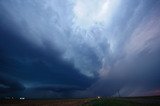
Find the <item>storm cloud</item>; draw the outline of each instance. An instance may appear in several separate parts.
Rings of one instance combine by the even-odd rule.
[[[46,97],[87,97],[100,95],[103,96],[114,96],[119,91],[122,96],[154,95],[160,88],[160,55],[159,57],[160,51],[160,11],[160,0],[133,0],[91,0],[46,0],[1,0],[0,3],[0,74],[1,78],[0,87],[0,92],[3,92],[6,88],[6,95],[20,95],[30,97],[44,97],[47,91]],[[12,89],[12,84],[17,89]],[[14,91],[18,93],[11,93]],[[4,94],[0,96],[6,96]],[[10,89],[7,88],[8,85]],[[39,94],[35,93],[40,92]]]

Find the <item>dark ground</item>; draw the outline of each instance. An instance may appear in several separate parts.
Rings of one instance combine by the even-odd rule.
[[[0,100],[0,106],[160,106],[160,96],[153,96],[151,97],[132,97],[124,98],[126,97],[116,98],[100,98],[102,99],[92,98],[76,99],[65,99],[49,100]]]

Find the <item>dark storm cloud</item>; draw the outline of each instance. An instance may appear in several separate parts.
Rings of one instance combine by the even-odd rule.
[[[13,76],[15,81],[11,81],[4,76],[1,81],[1,85],[3,85],[1,88],[1,92],[8,93],[13,91],[22,90],[21,88],[31,89],[36,87],[37,86],[42,85],[41,87],[37,87],[37,89],[43,89],[43,91],[53,90],[56,89],[60,92],[64,92],[70,89],[71,90],[85,89],[87,87],[92,83],[92,79],[88,78],[80,73],[79,74],[79,70],[74,67],[70,62],[63,61],[61,57],[62,57],[62,53],[61,51],[56,49],[51,42],[46,40],[42,41],[43,43],[43,47],[32,44],[32,43],[23,37],[23,33],[21,33],[20,27],[16,26],[16,25],[11,18],[10,20],[10,14],[7,12],[1,11],[1,15],[0,34],[0,66],[0,70],[1,74],[5,74],[9,76]],[[70,87],[59,87],[54,88],[53,85],[56,85],[54,84],[58,84],[70,86]],[[6,11],[2,5],[1,9]],[[45,84],[50,84],[51,86],[45,86]],[[75,87],[71,87],[73,86],[79,86],[79,88]],[[9,88],[4,88],[5,86]]]
[[[0,78],[0,92],[1,94],[11,92],[17,91],[21,91],[25,89],[26,88],[22,85],[24,84],[22,84],[15,79],[13,78],[10,77],[12,76],[4,75],[1,73]]]
[[[47,90],[57,92],[72,92],[76,90],[83,90],[86,88],[75,86],[61,85],[40,85],[42,86],[38,86],[30,89],[37,90],[43,90],[41,91],[45,90],[43,91]]]
[[[87,86],[90,84],[90,80],[86,77],[80,74],[76,68],[72,65],[61,60],[60,57],[61,53],[50,48],[50,45],[48,44],[47,48],[43,49],[36,47],[31,46],[27,41],[16,36],[13,31],[6,31],[1,34],[5,35],[6,36],[1,36],[1,46],[2,51],[1,58],[1,72],[10,74],[11,75],[15,76],[22,79],[22,80],[26,80],[34,82],[35,81],[42,83],[51,83],[70,84]],[[70,76],[74,76],[75,77],[70,77]]]
[[[93,96],[101,95],[106,96],[116,95],[118,90],[123,96],[143,95],[147,92],[158,90],[160,87],[159,83],[160,79],[159,75],[160,63],[159,55],[160,51],[159,46],[160,36],[159,38],[160,20],[159,8],[160,2],[157,0],[124,0],[93,0],[93,2],[85,0],[46,0],[1,0],[0,5],[0,75],[7,75],[13,77],[17,85],[25,87],[25,90],[19,92],[13,95],[25,95],[29,97],[40,97],[46,93],[46,97],[54,97],[51,95],[55,95],[58,97],[68,96],[72,97]],[[4,80],[0,87],[3,89],[8,86],[3,83],[11,80]],[[32,90],[35,94],[31,94]],[[70,96],[69,92],[73,92]]]

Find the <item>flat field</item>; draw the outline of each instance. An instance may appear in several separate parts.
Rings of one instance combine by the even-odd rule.
[[[126,97],[116,98],[100,98],[102,99],[92,98],[76,99],[68,99],[46,100],[0,100],[0,106],[160,106],[160,97],[158,96],[154,96],[150,97],[130,97],[124,98]]]

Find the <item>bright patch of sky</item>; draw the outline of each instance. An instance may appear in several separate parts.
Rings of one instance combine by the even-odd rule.
[[[106,21],[110,19],[111,17],[111,13],[113,13],[115,9],[115,7],[117,8],[118,3],[119,5],[119,0],[92,0],[92,2],[88,0],[76,0],[74,3],[73,13],[74,13],[73,23],[73,27],[74,29],[87,30],[91,30],[91,28],[92,28],[98,25],[98,26],[102,26],[106,24]]]

